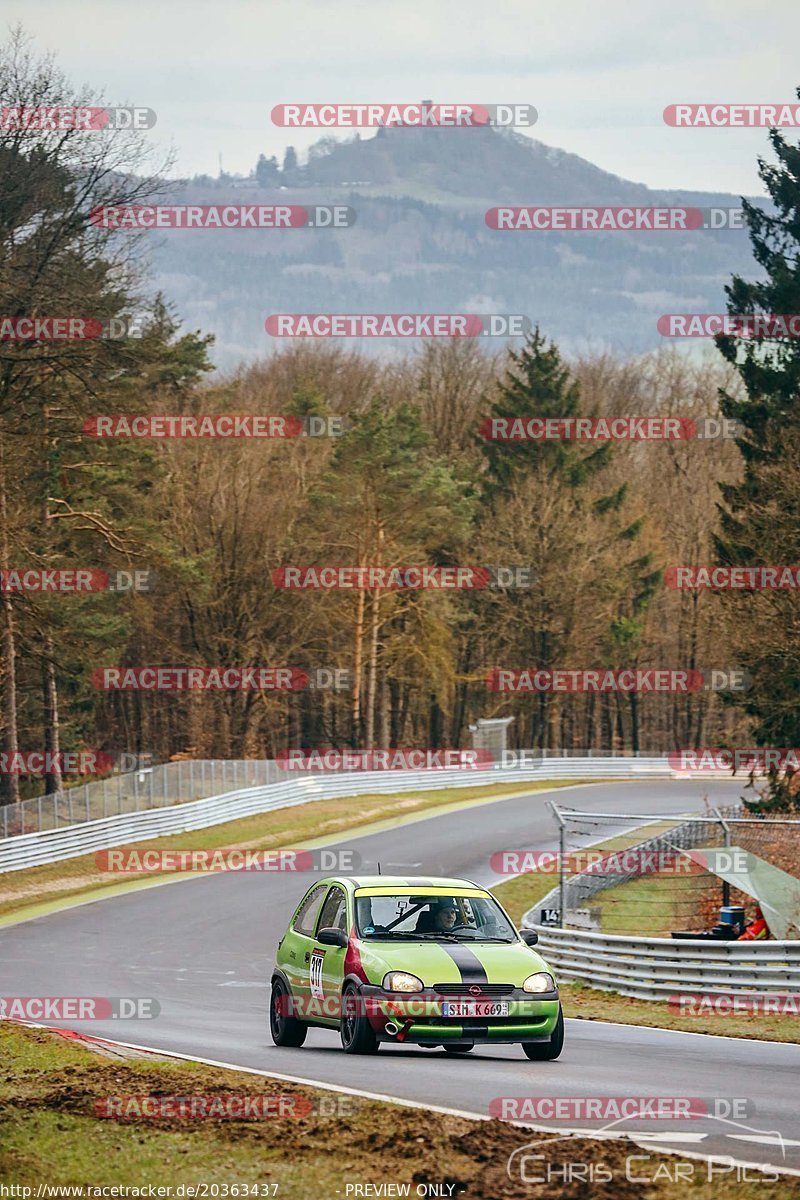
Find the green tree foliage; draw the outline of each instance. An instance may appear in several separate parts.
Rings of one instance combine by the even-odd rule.
[[[790,708],[798,628],[783,597],[758,598],[739,623],[756,683],[752,709],[725,709],[715,696],[497,695],[486,688],[490,668],[715,667],[731,661],[729,629],[695,596],[667,594],[659,582],[661,564],[707,561],[718,481],[726,485],[722,538],[735,562],[758,549],[765,560],[800,562],[796,538],[800,445],[784,375],[792,346],[773,346],[780,363],[746,365],[747,403],[726,385],[725,412],[743,421],[744,480],[737,481],[733,446],[494,441],[477,436],[485,419],[663,414],[718,415],[716,389],[732,372],[694,368],[662,354],[620,363],[606,356],[571,362],[537,329],[519,350],[488,355],[481,339],[427,343],[417,357],[383,362],[335,345],[296,344],[231,375],[209,377],[208,336],[180,328],[167,299],[149,292],[136,237],[98,228],[89,218],[94,207],[150,197],[155,183],[136,135],[2,131],[0,137],[0,312],[19,316],[70,315],[141,324],[141,336],[68,342],[0,341],[0,568],[90,565],[106,570],[148,568],[156,575],[154,592],[140,595],[0,595],[0,729],[4,748],[93,746],[169,757],[269,757],[291,745],[469,745],[469,724],[481,716],[510,715],[516,745],[657,750],[747,738],[751,711],[761,728],[795,734]],[[90,679],[95,667],[128,665],[319,667],[350,672],[349,687],[296,692],[99,693]],[[274,585],[273,572],[286,565],[525,567],[533,586],[465,590],[290,591]],[[88,437],[87,419],[116,414],[248,414],[341,419],[343,436],[148,440]],[[0,102],[10,107],[91,102],[16,36],[0,57]],[[761,296],[774,311],[796,311],[794,291]],[[795,271],[790,245],[783,260],[768,258],[777,279]],[[768,726],[760,705],[770,686],[778,700]],[[301,175],[291,148],[282,167],[286,183]],[[264,185],[277,165],[263,159],[257,179]],[[730,299],[737,309],[751,301],[739,289]],[[6,775],[3,799],[15,798]]]
[[[512,667],[520,669],[586,668],[599,665],[598,655],[618,667],[637,665],[635,661],[618,655],[632,643],[618,634],[641,618],[661,579],[651,553],[640,545],[644,518],[632,510],[626,481],[620,481],[612,470],[613,444],[570,440],[495,440],[488,436],[485,443],[487,507],[482,519],[488,537],[498,533],[497,554],[529,564],[533,571],[534,587],[487,598],[498,616],[498,642]],[[526,418],[572,418],[597,415],[583,407],[579,383],[557,349],[536,328],[520,352],[514,352],[490,410],[490,420],[504,419],[524,425]],[[527,699],[529,737],[543,746],[561,738],[562,697],[542,695]],[[633,747],[638,748],[638,721],[632,726]],[[589,622],[600,640],[586,637]],[[513,438],[515,425],[504,427]]]
[[[718,338],[719,349],[738,374],[742,386],[739,394],[722,393],[722,413],[740,424],[736,444],[742,456],[743,468],[740,479],[723,484],[719,534],[715,540],[719,561],[725,565],[793,565],[800,562],[800,394],[800,348],[795,338],[743,338],[727,336]],[[723,602],[733,613],[734,651],[752,679],[751,688],[732,700],[754,719],[754,735],[761,744],[783,747],[797,746],[800,733],[800,622],[795,592],[756,593],[737,591],[723,597]],[[729,313],[788,314],[800,311],[800,148],[788,143],[777,129],[769,134],[776,162],[759,161],[759,172],[773,204],[766,209],[743,200],[754,256],[763,273],[752,282],[735,275],[727,289]]]

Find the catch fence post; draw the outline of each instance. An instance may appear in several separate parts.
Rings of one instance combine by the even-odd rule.
[[[559,825],[559,927],[563,929],[565,925],[566,874],[566,857],[565,852],[566,826],[557,805],[553,802],[547,802]]]
[[[730,827],[717,807],[711,809],[717,818],[723,830],[723,844],[726,849],[730,847]],[[722,904],[724,908],[730,906],[730,885],[727,880],[723,880],[722,889]]]

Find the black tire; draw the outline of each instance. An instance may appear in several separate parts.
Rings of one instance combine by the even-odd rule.
[[[559,1004],[559,1011],[556,1025],[547,1042],[532,1042],[522,1043],[522,1048],[527,1058],[537,1061],[547,1061],[557,1059],[562,1052],[564,1041],[564,1021],[562,1008]]]
[[[466,1053],[474,1049],[474,1043],[466,1042],[443,1043],[443,1048],[446,1052],[453,1053]]]
[[[378,1039],[372,1028],[360,1003],[361,993],[353,983],[348,983],[343,990],[342,999],[342,1016],[340,1024],[340,1037],[343,1050],[350,1054],[367,1055],[376,1053],[379,1047]]]
[[[302,1046],[306,1038],[309,1026],[288,1013],[290,994],[285,984],[279,979],[274,979],[272,985],[269,1014],[270,1032],[275,1046],[297,1048]]]

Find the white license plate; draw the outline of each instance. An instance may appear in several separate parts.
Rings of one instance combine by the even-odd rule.
[[[475,1017],[486,1018],[508,1016],[508,1002],[486,1001],[452,1002],[445,1001],[443,1005],[443,1017]]]

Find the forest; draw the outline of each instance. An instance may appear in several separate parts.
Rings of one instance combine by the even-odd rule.
[[[678,568],[800,564],[799,356],[792,338],[720,334],[702,355],[669,347],[634,356],[564,353],[538,324],[518,349],[472,337],[421,340],[405,355],[377,359],[337,342],[291,341],[265,359],[220,374],[212,368],[210,334],[182,329],[168,297],[153,290],[140,236],[96,226],[90,215],[99,206],[142,203],[168,186],[137,131],[0,130],[0,312],[11,318],[81,318],[108,330],[136,319],[136,337],[4,336],[0,341],[0,669],[2,752],[146,754],[156,763],[176,757],[273,758],[293,747],[467,747],[477,718],[513,717],[508,742],[515,747],[660,752],[686,746],[797,745],[800,642],[796,590],[675,587]],[[726,289],[730,314],[800,312],[800,156],[775,130],[762,177],[775,208],[768,213],[745,202],[755,281],[733,274]],[[92,102],[17,36],[0,56],[0,96],[5,107]],[[678,672],[700,682],[689,690],[501,690],[496,672]],[[474,568],[478,586],[412,586],[287,587],[285,569],[332,566],[363,569]],[[486,430],[533,418],[597,421],[617,417],[652,418],[684,437],[496,439]],[[291,436],[97,436],[100,420],[120,418],[247,418]],[[180,688],[144,686],[145,667],[248,672],[246,685]],[[20,572],[92,572],[105,583],[86,589],[21,587]],[[63,786],[57,768],[42,779],[0,773],[3,801]],[[139,673],[137,686],[107,686],[125,670]],[[720,436],[690,436],[697,425]]]

